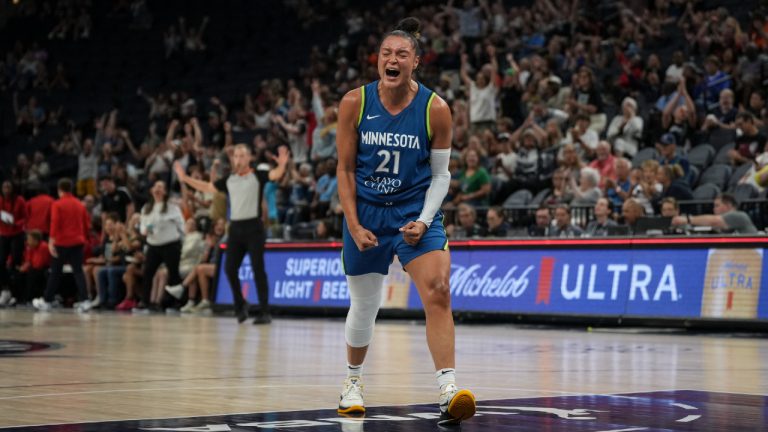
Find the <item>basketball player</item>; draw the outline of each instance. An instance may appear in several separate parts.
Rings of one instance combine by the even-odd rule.
[[[274,159],[277,163],[277,167],[270,169],[269,164],[263,163],[253,168],[251,149],[245,144],[237,144],[231,159],[232,172],[229,177],[220,179],[214,183],[196,179],[189,176],[178,162],[173,166],[180,181],[201,192],[213,193],[220,191],[228,194],[230,206],[230,221],[225,268],[225,272],[232,291],[237,319],[241,323],[248,318],[248,305],[243,296],[240,288],[239,269],[246,252],[250,255],[261,312],[254,320],[253,324],[270,324],[271,318],[268,303],[268,283],[264,265],[264,246],[266,237],[262,217],[263,188],[268,181],[276,181],[284,175],[289,159],[288,149],[284,146],[278,147],[278,156]]]
[[[440,394],[441,424],[457,424],[475,414],[475,397],[469,390],[459,390],[455,383],[454,325],[451,311],[449,283],[450,259],[440,206],[448,190],[450,179],[448,167],[452,137],[451,113],[446,102],[411,77],[419,64],[418,19],[407,18],[385,37],[380,47],[378,65],[380,79],[346,94],[340,104],[337,137],[339,160],[337,172],[339,194],[345,217],[342,255],[351,301],[345,327],[347,345],[348,371],[338,410],[342,414],[361,413],[365,411],[362,392],[362,365],[373,334],[374,323],[381,302],[384,277],[395,254],[415,283],[425,309],[427,341],[435,365]]]

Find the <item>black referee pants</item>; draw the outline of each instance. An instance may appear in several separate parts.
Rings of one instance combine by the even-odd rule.
[[[261,309],[265,313],[269,311],[269,287],[264,265],[265,232],[263,222],[258,218],[253,219],[232,221],[230,225],[226,253],[225,272],[232,291],[235,307],[239,309],[246,303],[242,293],[239,275],[239,270],[246,253],[250,255],[252,269],[257,290],[258,298]]]

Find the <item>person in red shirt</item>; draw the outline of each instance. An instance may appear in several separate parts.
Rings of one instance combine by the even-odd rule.
[[[606,180],[611,180],[615,182],[617,178],[615,167],[615,158],[612,154],[612,148],[610,143],[606,141],[600,141],[596,149],[596,159],[589,164],[589,167],[594,168],[600,175],[600,182],[599,186],[601,190],[605,190],[605,184]]]
[[[2,195],[0,195],[0,286],[2,290],[0,294],[0,306],[8,305],[12,298],[10,289],[11,273],[16,273],[16,268],[22,264],[24,248],[24,228],[26,224],[26,204],[24,199],[16,193],[13,183],[7,180],[2,183]]]
[[[83,270],[83,252],[90,227],[90,216],[82,203],[72,195],[73,185],[72,181],[66,177],[58,181],[58,191],[59,199],[51,206],[51,220],[49,250],[53,258],[50,275],[46,287],[44,297],[33,300],[33,306],[40,310],[49,310],[56,291],[60,283],[64,264],[70,264],[77,285],[81,311],[90,310],[90,305],[88,301]]]
[[[54,199],[44,191],[43,187],[40,186],[34,189],[34,197],[28,200],[26,204],[27,216],[26,231],[38,230],[43,234],[43,238],[47,238],[50,228],[50,212]]]
[[[15,294],[15,298],[21,303],[25,303],[30,299],[35,298],[41,295],[45,286],[47,274],[51,263],[51,257],[48,245],[43,239],[43,234],[38,230],[29,230],[26,236],[26,248],[24,254],[24,261],[19,270],[23,276],[25,290],[20,290]]]

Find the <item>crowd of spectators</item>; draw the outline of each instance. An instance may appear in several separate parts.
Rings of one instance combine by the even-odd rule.
[[[264,79],[235,98],[224,99],[201,90],[139,88],[130,103],[145,106],[148,128],[138,135],[117,108],[96,115],[83,125],[65,118],[63,107],[40,107],[35,94],[54,88],[77,90],[61,63],[49,74],[48,53],[38,42],[20,42],[5,54],[0,70],[0,90],[14,93],[15,134],[34,136],[48,124],[67,124],[68,132],[39,152],[19,155],[3,184],[0,257],[10,264],[1,275],[0,303],[29,301],[36,293],[16,288],[45,274],[46,213],[52,181],[46,157],[56,154],[76,158],[75,191],[93,217],[85,269],[90,305],[128,310],[135,306],[135,294],[148,283],[154,303],[174,302],[185,312],[210,310],[210,288],[219,244],[225,236],[226,201],[220,194],[197,193],[179,184],[171,167],[177,160],[194,179],[221,178],[229,173],[229,157],[237,141],[252,146],[256,162],[270,163],[278,145],[288,146],[293,160],[283,179],[265,185],[270,238],[334,239],[340,236],[341,209],[337,195],[335,142],[338,101],[346,92],[378,78],[376,63],[381,35],[403,16],[412,15],[422,20],[419,78],[451,105],[454,123],[451,189],[444,204],[448,234],[454,238],[519,235],[571,237],[635,233],[644,216],[666,215],[671,232],[698,225],[745,233],[756,232],[748,214],[738,211],[739,193],[727,194],[730,177],[739,173],[732,185],[749,187],[747,198],[758,197],[768,185],[766,89],[768,85],[768,19],[764,9],[739,7],[743,14],[699,0],[671,0],[607,2],[537,0],[511,7],[500,1],[395,2],[349,7],[292,0],[287,2],[308,30],[307,37],[331,15],[343,15],[346,26],[329,46],[313,46],[293,78]],[[161,267],[149,282],[143,280],[147,246],[143,220],[156,212],[151,190],[159,184],[168,188],[165,199],[179,209],[180,274],[185,291],[165,290],[169,276]],[[46,6],[61,20],[48,37],[73,41],[95,37],[88,2],[62,1]],[[161,36],[168,60],[182,52],[206,50],[207,15],[199,19],[178,18]],[[697,190],[713,186],[711,167],[728,174],[707,199],[714,203],[714,215],[679,215],[679,203],[698,197]],[[153,26],[152,4],[140,0],[120,3],[138,28]],[[509,208],[531,209],[520,220],[510,218]],[[589,218],[576,217],[575,211],[587,208]]]

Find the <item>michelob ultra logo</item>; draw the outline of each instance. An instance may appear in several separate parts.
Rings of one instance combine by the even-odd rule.
[[[734,318],[753,319],[757,317],[758,301],[760,292],[763,255],[762,249],[710,249],[708,254],[707,267],[703,291],[701,317],[716,318]]]

